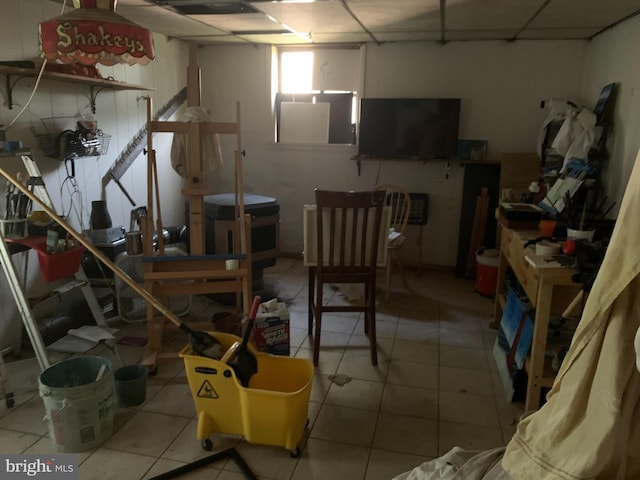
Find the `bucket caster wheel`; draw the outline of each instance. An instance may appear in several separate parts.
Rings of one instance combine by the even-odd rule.
[[[291,459],[292,458],[297,458],[300,456],[301,452],[301,450],[299,446],[298,445],[295,449],[290,452]]]
[[[211,451],[213,446],[212,442],[211,440],[207,438],[208,439],[203,440],[201,444],[202,448],[207,451]]]

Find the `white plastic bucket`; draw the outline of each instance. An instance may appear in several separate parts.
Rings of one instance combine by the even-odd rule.
[[[581,240],[585,240],[589,242],[593,241],[593,237],[596,230],[579,230],[567,228],[567,239]]]
[[[76,452],[94,448],[110,437],[113,428],[114,400],[114,383],[111,362],[106,358],[84,356],[63,361],[46,369],[39,377],[39,393],[44,402],[50,437],[59,452]],[[98,377],[103,364],[105,368],[100,378]]]

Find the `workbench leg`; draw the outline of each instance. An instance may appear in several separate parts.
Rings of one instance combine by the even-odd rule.
[[[535,411],[540,407],[541,379],[543,378],[545,357],[553,291],[553,285],[547,283],[541,282],[538,290],[536,308],[535,313],[534,330],[531,348],[531,356],[530,367],[528,371],[528,381],[525,405],[525,412]]]
[[[489,326],[494,329],[498,329],[500,325],[503,309],[503,302],[505,290],[505,278],[508,262],[501,250],[500,249],[499,262],[497,276],[497,281],[495,293],[493,319]]]
[[[419,250],[419,256],[417,272],[417,278],[420,278],[422,273],[423,250],[423,225],[420,225],[419,232],[418,242]]]

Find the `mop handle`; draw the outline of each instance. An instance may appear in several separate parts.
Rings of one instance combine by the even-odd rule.
[[[258,309],[261,303],[261,296],[254,296],[249,316],[249,322],[247,325],[242,341],[235,341],[227,350],[220,360],[220,363],[227,364],[236,357],[237,353],[241,348],[245,348],[249,340],[250,334],[253,326],[253,322],[256,318]]]

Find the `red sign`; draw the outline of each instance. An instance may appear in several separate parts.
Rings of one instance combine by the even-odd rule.
[[[151,32],[131,22],[109,10],[90,8],[88,9],[79,9],[40,24],[40,36],[42,56],[50,60],[60,60],[66,63],[76,62],[88,65],[92,65],[98,62],[107,65],[113,65],[117,63],[140,64],[146,64],[154,58],[154,53]]]

